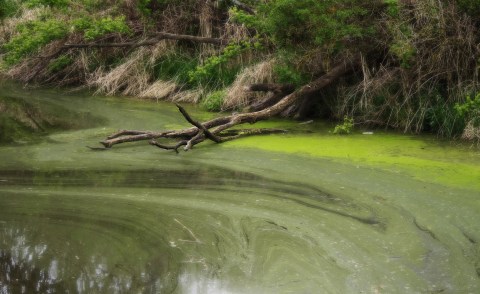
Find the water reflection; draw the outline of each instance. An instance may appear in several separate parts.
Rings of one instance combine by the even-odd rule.
[[[138,292],[157,293],[172,292],[176,285],[175,279],[170,279],[176,274],[168,271],[168,262],[161,255],[144,262],[141,268],[119,263],[112,264],[105,256],[101,256],[98,252],[89,252],[90,255],[75,254],[71,257],[69,248],[56,248],[55,244],[51,245],[38,240],[39,234],[30,224],[28,229],[14,225],[3,224],[0,233],[1,244],[0,249],[0,293],[106,293],[123,293]],[[65,247],[72,245],[67,243]]]
[[[43,244],[29,245],[26,239],[25,230],[16,228],[3,228],[1,233],[2,247],[0,250],[0,293],[34,293],[39,292],[44,293],[65,292],[64,283],[58,277],[58,263],[56,259],[51,260],[47,268],[37,266],[37,263],[42,259],[47,249],[47,245]],[[11,247],[7,249],[3,248],[7,244],[11,244]]]

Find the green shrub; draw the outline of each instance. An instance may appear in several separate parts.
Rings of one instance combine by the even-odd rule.
[[[202,101],[202,106],[205,110],[213,112],[217,112],[221,110],[221,107],[223,103],[226,93],[224,90],[219,90],[221,91],[216,91],[212,93],[205,97]]]
[[[49,67],[48,65],[48,70],[53,73],[63,70],[65,68],[73,62],[72,58],[66,55],[63,55],[50,62]]]
[[[392,53],[400,62],[401,67],[408,69],[409,68],[413,65],[414,59],[416,54],[416,50],[411,43],[407,40],[400,40],[391,44],[390,48],[390,53]]]
[[[165,80],[169,80],[173,79],[178,83],[183,85],[187,85],[190,81],[190,73],[195,70],[198,65],[198,59],[191,56],[191,55],[184,53],[172,53],[160,59],[155,65],[153,69],[154,75],[157,79]]]
[[[249,27],[253,27],[265,34],[271,37],[276,45],[282,47],[290,47],[305,44],[313,46],[320,45],[326,45],[334,47],[338,46],[345,37],[352,38],[361,37],[371,31],[369,27],[364,25],[360,21],[356,24],[354,20],[363,18],[369,11],[365,6],[368,1],[354,0],[305,0],[301,1],[295,0],[273,0],[258,5],[258,14],[256,18],[238,10],[231,10],[235,20],[243,23]]]
[[[399,15],[400,9],[399,5],[398,0],[384,0],[384,2],[387,6],[387,13],[391,16],[395,17]]]
[[[11,39],[9,42],[4,45],[4,49],[7,51],[5,61],[8,65],[12,65],[18,62],[23,58],[28,55],[35,52],[42,47],[54,40],[64,38],[68,32],[67,27],[64,22],[54,19],[48,19],[43,21],[39,20],[31,21],[18,26],[18,30],[19,34]]]
[[[66,7],[68,6],[70,1],[68,0],[27,0],[29,1],[25,1],[28,8],[29,7],[43,6],[58,7]]]
[[[18,1],[12,0],[0,0],[0,20],[14,15],[19,10],[20,6]]]
[[[467,96],[466,99],[465,103],[459,104],[458,102],[455,106],[455,109],[457,113],[466,123],[471,122],[472,122],[475,127],[476,127],[480,126],[480,93],[473,98],[470,97],[472,96]]]
[[[274,71],[276,78],[279,83],[286,84],[291,84],[297,87],[302,85],[308,82],[308,76],[302,72],[293,64],[289,61],[295,59],[295,55],[288,55],[286,56],[281,56],[281,61],[275,64]]]
[[[335,127],[333,133],[336,134],[350,134],[353,130],[354,125],[354,121],[353,118],[350,118],[346,116],[345,115],[343,123],[336,126]]]
[[[77,31],[83,31],[85,40],[93,40],[104,35],[111,33],[130,34],[131,30],[126,23],[124,16],[119,16],[114,18],[110,17],[106,17],[96,20],[95,20],[90,17],[84,17],[74,20],[73,23],[74,29]]]
[[[464,119],[460,117],[452,105],[446,105],[439,102],[438,104],[434,104],[431,108],[427,110],[425,117],[426,121],[424,125],[426,131],[430,131],[444,137],[454,137],[462,133],[464,129],[466,124]]]
[[[252,44],[249,42],[244,42],[240,44],[235,44],[233,43],[226,46],[220,54],[209,58],[201,65],[197,66],[194,70],[189,73],[189,80],[191,85],[203,85],[204,87],[215,88],[222,88],[232,83],[239,69],[239,66],[229,64],[233,59],[245,51],[253,49],[256,45]]]

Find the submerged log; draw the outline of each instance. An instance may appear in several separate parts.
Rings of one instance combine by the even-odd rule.
[[[185,151],[192,149],[196,145],[208,139],[216,143],[220,143],[247,135],[271,133],[282,131],[277,129],[273,130],[265,129],[255,131],[251,130],[233,130],[230,128],[246,123],[253,123],[268,119],[281,113],[295,103],[308,96],[317,92],[330,84],[340,77],[354,69],[360,64],[360,60],[357,56],[337,65],[324,75],[283,97],[272,105],[262,109],[245,113],[239,113],[217,118],[201,123],[194,120],[187,112],[184,108],[177,104],[178,109],[184,117],[193,127],[180,130],[173,130],[156,132],[154,131],[122,130],[106,138],[105,140],[100,142],[105,148],[110,148],[117,144],[146,140],[150,140],[150,144],[163,149],[176,151],[183,146]],[[159,138],[172,139],[178,140],[174,145],[167,145],[157,142]],[[262,89],[272,89],[267,86]]]

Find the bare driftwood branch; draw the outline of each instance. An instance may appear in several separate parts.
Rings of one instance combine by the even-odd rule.
[[[149,34],[149,39],[147,40],[135,42],[121,42],[107,43],[103,42],[97,43],[82,43],[72,44],[66,43],[50,54],[46,56],[39,56],[42,60],[36,67],[32,74],[25,80],[28,83],[35,79],[40,72],[47,66],[51,60],[59,56],[64,52],[71,49],[105,48],[126,48],[130,49],[147,46],[153,46],[157,44],[162,40],[169,39],[169,40],[188,41],[199,43],[205,43],[219,45],[226,45],[231,41],[227,39],[196,36],[190,35],[174,34],[163,32],[155,32]]]
[[[106,148],[110,148],[114,145],[128,142],[132,142],[146,140],[150,140],[150,144],[166,150],[174,150],[177,152],[182,145],[186,151],[191,149],[195,145],[200,143],[207,139],[219,143],[238,138],[243,136],[279,132],[284,132],[284,130],[277,130],[263,129],[257,130],[253,129],[249,130],[235,130],[230,128],[245,123],[254,123],[258,121],[265,120],[281,113],[296,102],[307,96],[317,92],[345,74],[357,67],[360,63],[359,58],[355,57],[335,66],[327,73],[297,90],[287,94],[277,102],[270,106],[260,110],[244,113],[234,114],[227,116],[217,118],[201,123],[194,120],[187,112],[184,108],[179,105],[177,107],[184,117],[193,127],[180,130],[158,132],[130,130],[122,130],[110,136],[105,140],[100,143]],[[161,138],[179,140],[175,145],[165,145],[156,141]]]
[[[220,45],[225,45],[229,43],[228,39],[195,36],[189,35],[174,34],[162,32],[156,32],[151,34],[150,39],[148,40],[136,42],[106,43],[87,43],[69,44],[67,43],[62,46],[55,52],[47,56],[40,57],[46,59],[51,59],[57,56],[62,52],[66,50],[72,49],[93,48],[135,48],[145,46],[152,46],[157,44],[162,40],[166,39],[173,40],[186,41],[190,41],[198,43],[206,43]]]
[[[204,134],[208,138],[217,143],[221,143],[222,139],[213,134],[204,126],[200,123],[193,120],[183,107],[176,103],[176,105],[179,110],[188,122],[195,126],[199,129],[199,133]]]
[[[225,39],[218,38],[204,37],[188,35],[174,34],[162,32],[155,32],[150,35],[150,39],[145,41],[135,42],[109,43],[97,43],[75,44],[66,44],[61,47],[62,50],[65,50],[75,48],[110,48],[115,47],[120,48],[124,47],[129,48],[133,48],[145,46],[149,46],[156,45],[160,41],[165,39],[183,41],[189,41],[197,43],[206,43],[220,45],[224,45],[228,44],[229,40]]]
[[[264,92],[289,92],[289,93],[293,92],[295,88],[294,85],[288,84],[270,84],[266,83],[268,84],[253,84],[246,88],[247,91]]]
[[[254,15],[256,14],[254,10],[249,6],[245,4],[240,1],[236,0],[232,0],[232,2],[235,6],[244,11],[250,14]]]
[[[248,107],[249,112],[262,110],[275,104],[283,98],[289,94],[290,94],[295,90],[294,86],[289,84],[285,85],[281,84],[252,84],[247,90],[251,91],[255,91],[272,92],[272,94],[268,95],[263,99]]]

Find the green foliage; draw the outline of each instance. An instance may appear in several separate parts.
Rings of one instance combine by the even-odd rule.
[[[425,118],[426,122],[425,121],[426,130],[437,133],[442,136],[447,137],[453,137],[460,134],[465,127],[465,120],[461,118],[452,105],[445,104],[441,96],[437,95],[436,99],[430,97],[430,100],[436,101],[426,112]]]
[[[350,118],[346,116],[345,115],[343,123],[336,126],[335,127],[333,133],[342,135],[343,134],[350,134],[353,130],[354,125],[354,121],[353,118]]]
[[[137,7],[138,11],[144,15],[148,16],[149,15],[152,13],[151,8],[150,10],[149,6],[152,2],[152,0],[138,0]]]
[[[53,73],[60,71],[67,67],[68,65],[72,64],[73,61],[71,57],[66,55],[63,55],[50,62],[49,67],[48,65],[48,70]]]
[[[61,7],[66,7],[68,6],[70,1],[68,0],[27,0],[29,1],[25,1],[28,8],[29,7],[44,6],[56,7],[63,8]]]
[[[384,2],[387,6],[387,12],[390,16],[395,17],[399,15],[400,9],[399,5],[398,0],[384,0]]]
[[[364,6],[366,1],[354,0],[305,0],[301,1],[295,0],[272,0],[257,6],[258,14],[255,18],[245,13],[235,9],[231,10],[234,19],[245,24],[249,27],[253,27],[265,34],[271,37],[276,45],[282,47],[290,47],[302,44],[313,46],[324,45],[332,47],[339,47],[343,38],[357,38],[362,37],[371,32],[370,28],[355,20],[363,18],[369,11]]]
[[[464,103],[456,103],[455,105],[449,104],[445,104],[444,100],[439,94],[434,98],[429,98],[433,102],[432,107],[427,110],[425,118],[426,118],[426,123],[429,128],[427,130],[435,132],[446,137],[454,137],[460,135],[464,130],[468,123],[472,123],[476,127],[480,126],[480,94],[478,94],[473,98],[467,96]]]
[[[190,73],[195,70],[198,64],[198,60],[187,54],[179,53],[170,54],[162,58],[154,67],[154,75],[157,79],[166,80],[174,79],[177,83],[185,85],[190,83]]]
[[[298,57],[293,52],[284,51],[277,53],[279,60],[274,67],[274,71],[276,79],[279,83],[286,84],[291,84],[297,87],[307,83],[309,79],[307,75],[302,72],[296,65],[292,63],[292,60],[296,60]]]
[[[414,47],[409,41],[408,39],[402,39],[404,40],[399,40],[392,43],[389,49],[390,49],[390,53],[397,57],[397,58],[400,62],[401,67],[406,68],[410,68],[413,64],[416,53],[416,49]]]
[[[208,111],[215,112],[216,112],[220,111],[225,97],[227,93],[223,90],[219,90],[212,93],[207,96],[202,100],[201,104],[204,109]]]
[[[114,18],[110,17],[106,17],[95,20],[90,17],[84,17],[74,20],[73,23],[74,29],[77,31],[83,31],[85,40],[93,40],[104,35],[111,33],[130,34],[131,31],[125,21],[125,16],[119,16]]]
[[[14,15],[19,9],[20,8],[19,1],[13,0],[0,0],[0,20]]]
[[[38,50],[38,49],[54,40],[64,38],[67,33],[67,27],[62,21],[54,19],[48,19],[43,21],[41,20],[30,21],[24,24],[19,25],[18,28],[19,34],[11,39],[11,40],[3,46],[7,51],[5,61],[8,65],[12,65],[18,62],[26,56]]]
[[[209,58],[201,65],[197,66],[194,70],[189,73],[189,80],[192,85],[201,85],[209,87],[222,87],[232,83],[238,70],[238,66],[234,67],[229,66],[229,62],[242,53],[248,50],[250,50],[258,46],[258,43],[243,42],[239,44],[233,43],[226,46],[220,54]]]
[[[463,11],[472,16],[478,18],[480,13],[480,0],[457,0],[457,2],[459,6]]]
[[[479,92],[472,100],[471,96],[467,96],[466,99],[465,103],[459,104],[458,102],[454,107],[457,113],[460,117],[464,119],[465,122],[473,122],[474,126],[480,126],[480,94]]]

